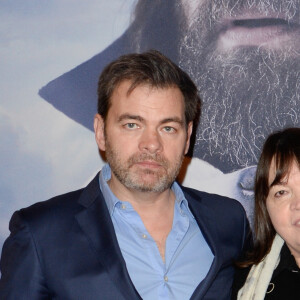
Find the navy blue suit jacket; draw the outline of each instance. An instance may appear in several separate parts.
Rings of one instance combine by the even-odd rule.
[[[34,299],[92,300],[96,299],[127,300],[142,299],[132,283],[119,247],[112,223],[106,204],[100,191],[97,175],[86,188],[53,198],[47,201],[38,203],[14,213],[10,223],[11,234],[4,244],[1,261],[0,299],[7,300]],[[230,299],[231,287],[234,273],[233,260],[238,258],[248,244],[249,228],[245,213],[241,205],[236,201],[221,196],[209,194],[186,188],[182,188],[190,208],[196,219],[215,257],[212,265],[206,277],[198,286],[194,292],[191,299]]]

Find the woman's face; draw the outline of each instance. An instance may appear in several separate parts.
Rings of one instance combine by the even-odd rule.
[[[300,171],[296,162],[294,162],[288,175],[280,182],[270,188],[266,203],[267,209],[273,225],[276,231],[285,241],[296,260],[298,265],[300,265]],[[269,186],[274,181],[276,171],[274,160],[273,161],[270,168],[269,179]]]

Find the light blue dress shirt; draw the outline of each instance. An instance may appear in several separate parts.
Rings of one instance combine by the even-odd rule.
[[[173,225],[171,231],[167,237],[165,251],[165,263],[161,257],[157,245],[146,229],[140,217],[129,202],[121,201],[113,194],[106,182],[111,178],[111,170],[107,163],[100,172],[100,187],[109,210],[120,248],[125,261],[128,272],[135,287],[144,300],[163,300],[168,299],[177,300],[184,300],[190,298],[195,289],[207,274],[214,258],[213,254],[202,234],[188,206],[188,203],[180,187],[176,182],[172,185],[172,189],[176,197],[174,209]]]

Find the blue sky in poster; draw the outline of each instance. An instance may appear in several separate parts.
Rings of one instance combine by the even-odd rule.
[[[77,0],[30,0],[26,1],[16,0],[0,1],[0,121],[0,166],[0,248],[8,232],[8,222],[12,213],[17,209],[62,193],[82,187],[97,172],[101,165],[92,133],[68,118],[38,96],[38,90],[51,80],[81,63],[98,53],[124,32],[130,21],[130,16],[136,0],[113,0],[107,1],[91,0],[87,1]]]

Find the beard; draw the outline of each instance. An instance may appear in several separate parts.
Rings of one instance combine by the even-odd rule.
[[[110,166],[112,172],[119,181],[126,187],[131,190],[142,192],[155,192],[160,193],[170,188],[172,184],[175,180],[179,172],[184,156],[183,152],[173,163],[169,162],[163,155],[159,154],[138,153],[131,156],[125,161],[121,159],[120,152],[113,148],[106,138],[106,152],[105,150],[106,159]],[[156,170],[139,167],[137,164],[144,161],[150,161],[158,163],[161,167]]]
[[[224,172],[230,172],[256,164],[265,138],[272,132],[285,127],[300,127],[300,99],[299,95],[300,79],[300,63],[298,39],[283,49],[268,49],[256,46],[247,46],[226,50],[218,49],[217,44],[218,32],[216,28],[219,21],[226,13],[226,9],[222,10],[214,8],[210,3],[206,2],[206,6],[201,8],[212,18],[197,19],[193,20],[188,32],[182,39],[180,50],[180,65],[195,81],[199,89],[203,103],[201,120],[198,126],[194,151],[194,156],[203,159]],[[299,1],[294,1],[289,10],[284,9],[288,1],[280,1],[282,13],[287,17],[294,16],[292,9],[299,8]],[[244,4],[250,1],[239,1],[240,5],[230,12],[232,17],[237,16],[239,11],[247,9]],[[252,1],[257,11],[265,9],[264,13],[268,12],[262,1]],[[274,1],[272,8],[274,14],[278,0]],[[267,8],[271,14],[271,7]],[[228,10],[232,1],[229,1]]]

